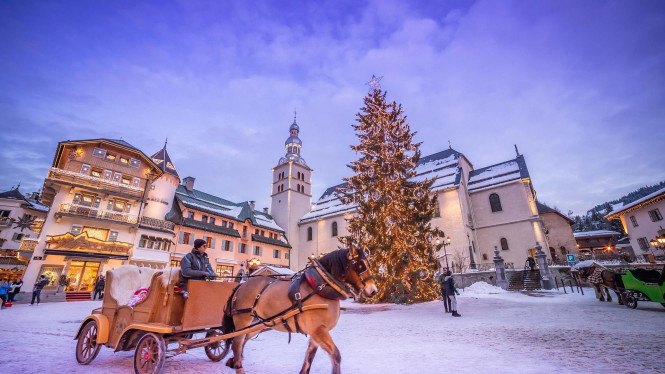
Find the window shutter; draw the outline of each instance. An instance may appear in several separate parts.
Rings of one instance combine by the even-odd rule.
[[[179,238],[178,243],[184,243],[184,232],[181,231],[179,235]]]
[[[259,256],[263,256],[263,248],[261,247],[259,247]]]
[[[195,235],[193,232],[190,236],[190,241],[191,242],[187,243],[193,245],[195,239]]]
[[[232,252],[233,252],[234,242],[229,241],[229,251]]]

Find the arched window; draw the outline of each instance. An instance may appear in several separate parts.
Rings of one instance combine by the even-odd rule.
[[[504,250],[509,250],[508,243],[506,238],[501,238],[500,241],[501,249]]]
[[[338,227],[337,222],[333,222],[332,225],[332,237],[334,237],[338,236]]]
[[[499,195],[495,193],[492,193],[489,197],[489,199],[491,207],[491,211],[493,212],[497,212],[502,211],[502,208]]]
[[[307,232],[307,240],[310,241],[312,240],[313,236],[313,232],[312,227],[308,227]]]
[[[560,249],[562,255],[567,255],[568,253],[565,247],[566,246],[561,246]]]

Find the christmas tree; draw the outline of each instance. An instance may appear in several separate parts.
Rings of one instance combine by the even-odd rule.
[[[352,146],[360,158],[348,165],[356,175],[345,179],[347,187],[341,190],[340,196],[345,203],[358,205],[357,213],[349,222],[350,235],[342,240],[350,241],[369,252],[379,292],[370,302],[412,303],[433,300],[438,297],[437,287],[432,275],[438,269],[438,263],[434,256],[432,239],[438,231],[432,228],[430,222],[434,214],[436,196],[430,198],[430,188],[434,181],[420,178],[413,178],[420,155],[420,143],[413,143],[415,132],[411,132],[401,107],[394,102],[386,103],[386,93],[375,86],[364,99],[364,106],[357,115],[357,124],[353,125],[361,144]]]

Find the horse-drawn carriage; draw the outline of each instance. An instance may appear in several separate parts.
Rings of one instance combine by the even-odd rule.
[[[151,274],[147,296],[137,303],[127,303],[128,297],[119,297],[118,287],[127,285],[127,273],[120,277],[116,273],[120,268],[107,272],[103,304],[84,319],[77,332],[76,359],[81,364],[89,364],[94,360],[103,345],[116,351],[134,350],[134,369],[137,374],[159,373],[166,357],[183,353],[189,349],[203,347],[209,359],[219,361],[224,358],[233,344],[234,356],[226,364],[236,369],[236,373],[243,373],[241,358],[245,340],[267,329],[300,332],[311,335],[306,361],[307,373],[314,355],[308,352],[311,347],[321,345],[331,356],[337,350],[328,333],[335,325],[339,317],[339,300],[348,296],[338,286],[344,283],[351,283],[356,292],[363,291],[370,297],[377,291],[369,274],[369,267],[362,251],[354,252],[339,270],[332,266],[341,256],[333,256],[337,251],[346,258],[349,250],[336,251],[320,260],[313,260],[313,265],[300,273],[307,282],[293,282],[266,277],[252,278],[241,286],[234,282],[190,280],[188,286],[189,297],[184,298],[177,289],[177,272],[142,270]],[[331,286],[343,295],[335,300],[326,297]],[[295,290],[295,298],[286,297],[287,290]],[[124,269],[141,272],[140,268],[127,265]],[[313,288],[310,278],[322,280]],[[338,351],[334,368],[339,371]],[[132,294],[139,286],[133,285]]]
[[[642,269],[630,269],[625,271],[625,274],[617,274],[615,278],[617,286],[625,305],[630,308],[635,309],[638,301],[645,301],[658,302],[665,307],[665,266],[663,271]]]

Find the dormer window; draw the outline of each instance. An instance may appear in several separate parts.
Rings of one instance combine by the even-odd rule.
[[[108,153],[107,151],[105,158],[106,160],[111,162],[115,162],[117,158],[117,155],[112,153]]]
[[[129,164],[129,160],[130,162],[129,158],[122,156],[120,156],[119,160],[120,164],[126,165],[128,166]]]

